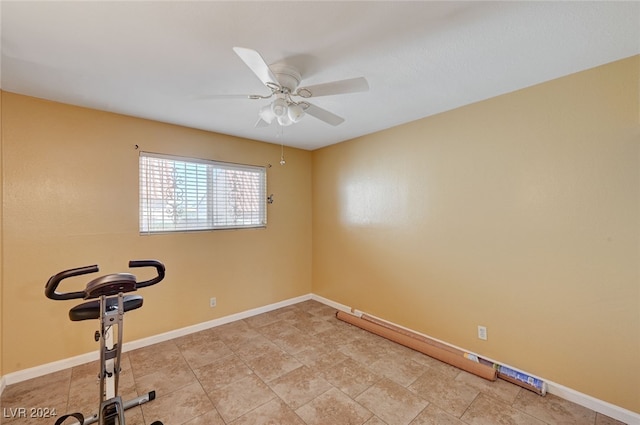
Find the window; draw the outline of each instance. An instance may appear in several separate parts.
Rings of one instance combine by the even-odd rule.
[[[266,227],[266,168],[262,167],[171,156],[141,152],[139,160],[140,208],[140,232],[144,233]]]

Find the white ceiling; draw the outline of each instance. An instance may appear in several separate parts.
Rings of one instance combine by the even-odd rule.
[[[253,139],[308,149],[314,149],[357,137],[640,53],[640,2],[471,2],[329,1],[265,2],[162,1],[148,2],[75,1],[63,2],[2,1],[0,5],[2,42],[1,85],[3,90],[82,106]],[[280,133],[276,124],[255,129],[258,109],[270,101],[242,99],[203,99],[198,97],[217,94],[266,94],[270,93],[232,50],[233,45],[257,49],[267,63],[286,62],[302,72],[302,86],[362,76],[368,79],[371,91],[310,99],[313,103],[347,119],[336,128],[309,116]]]

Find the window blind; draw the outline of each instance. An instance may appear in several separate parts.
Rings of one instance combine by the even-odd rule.
[[[141,152],[139,160],[140,208],[140,232],[144,233],[266,227],[266,167],[230,163]]]

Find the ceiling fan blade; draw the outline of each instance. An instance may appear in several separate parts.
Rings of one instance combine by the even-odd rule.
[[[365,77],[358,77],[356,78],[342,80],[326,83],[303,87],[298,89],[295,94],[306,98],[333,95],[369,91],[369,85]]]
[[[194,96],[194,98],[199,100],[218,99],[255,99],[260,98],[255,95],[229,94],[220,94],[216,95],[206,95]]]
[[[336,115],[324,109],[309,103],[305,102],[306,105],[309,105],[303,110],[308,114],[314,117],[331,125],[336,126],[344,122],[344,118]]]
[[[271,124],[261,118],[259,118],[254,127],[258,128],[261,127],[266,127],[270,125]]]
[[[260,54],[256,51],[251,49],[240,47],[233,47],[233,50],[254,73],[262,82],[263,84],[267,85],[269,83],[278,85],[278,80]]]

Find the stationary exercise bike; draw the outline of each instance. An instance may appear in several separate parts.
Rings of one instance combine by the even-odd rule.
[[[85,302],[70,309],[69,318],[73,321],[80,321],[92,319],[100,319],[101,327],[94,335],[95,340],[100,342],[100,363],[99,367],[100,393],[99,413],[85,419],[81,413],[72,413],[61,417],[56,421],[56,425],[62,424],[68,417],[73,417],[79,421],[72,425],[87,425],[98,422],[99,425],[125,425],[124,410],[151,401],[155,399],[155,390],[124,403],[118,393],[123,333],[123,321],[124,313],[141,307],[144,299],[139,295],[123,295],[141,288],[154,285],[163,280],[165,275],[165,266],[157,260],[134,260],[129,262],[129,268],[154,267],[158,276],[138,283],[134,275],[127,273],[108,274],[94,279],[88,283],[83,291],[69,292],[55,292],[62,280],[76,276],[98,272],[99,268],[95,265],[66,270],[51,277],[45,287],[45,295],[52,300],[91,299],[97,300]],[[112,328],[115,324],[118,329],[117,343],[113,343],[113,333]],[[163,425],[158,420],[150,425]]]

